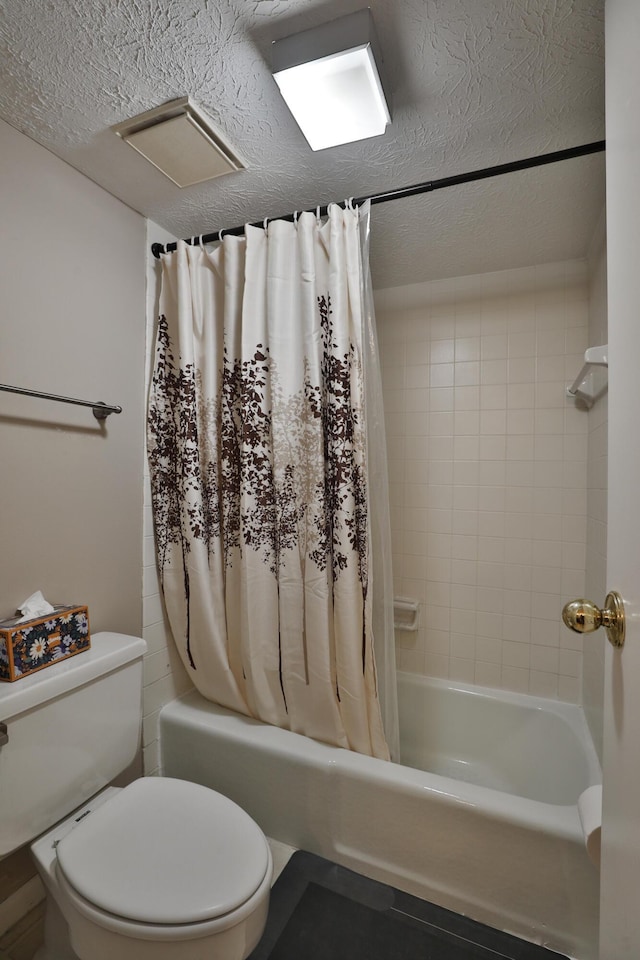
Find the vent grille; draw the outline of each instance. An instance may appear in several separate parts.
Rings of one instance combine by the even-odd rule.
[[[222,137],[209,118],[186,97],[174,100],[113,127],[114,132],[143,156],[178,186],[182,188],[247,168],[246,164]]]

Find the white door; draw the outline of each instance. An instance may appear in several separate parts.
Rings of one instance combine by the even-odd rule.
[[[627,638],[621,652],[606,644],[603,765],[604,787],[602,844],[600,960],[633,960],[640,957],[640,0],[606,0],[607,224],[609,304],[609,491],[607,587],[619,591],[624,599],[627,621]]]

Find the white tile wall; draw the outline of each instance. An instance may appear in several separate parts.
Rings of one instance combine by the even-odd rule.
[[[143,636],[147,644],[144,666],[143,715],[143,762],[146,776],[159,773],[158,717],[162,706],[188,690],[191,686],[174,644],[164,610],[156,567],[149,474],[145,456],[143,536]],[[147,354],[145,385],[145,398],[148,394],[154,351],[159,277],[158,263],[149,255],[147,274]],[[148,222],[147,250],[153,242],[165,242],[175,239],[155,224]]]
[[[563,602],[584,592],[586,540],[588,416],[564,395],[582,365],[588,334],[588,290],[586,262],[570,262],[390,289],[376,294],[389,449],[395,594],[421,600],[423,613],[418,634],[396,632],[398,665],[405,670],[573,701],[581,700],[582,638],[563,627],[560,616]]]

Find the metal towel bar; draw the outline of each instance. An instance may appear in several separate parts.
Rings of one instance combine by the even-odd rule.
[[[120,414],[123,408],[119,406],[106,404],[100,401],[96,402],[86,401],[15,386],[0,384],[0,391],[8,392],[35,397],[92,408],[94,417],[99,420],[103,420],[113,413]]]

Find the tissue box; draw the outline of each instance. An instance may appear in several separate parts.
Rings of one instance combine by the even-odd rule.
[[[17,618],[0,622],[0,681],[14,681],[90,648],[90,640],[88,610],[86,606],[56,606],[53,613],[19,623]]]

